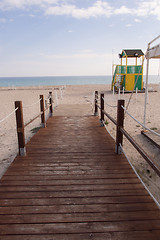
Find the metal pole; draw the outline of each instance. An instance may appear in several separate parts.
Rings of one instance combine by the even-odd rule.
[[[18,110],[16,112],[16,117],[17,133],[18,138],[19,154],[21,156],[25,156],[26,154],[25,141],[24,128],[23,113],[22,102],[20,101],[16,101],[15,104],[15,109],[18,108]]]
[[[144,112],[144,126],[146,126],[146,112],[148,97],[148,80],[149,66],[149,56],[148,51],[150,46],[148,44],[148,48],[146,56],[147,57],[147,61],[146,76],[146,80],[145,93],[145,97]]]
[[[120,145],[120,144],[123,145],[123,135],[121,131],[120,132],[120,128],[123,128],[124,118],[124,109],[120,106],[124,106],[125,102],[124,100],[118,100],[117,117],[117,124],[116,139],[116,152],[117,154],[121,154],[122,152]]]

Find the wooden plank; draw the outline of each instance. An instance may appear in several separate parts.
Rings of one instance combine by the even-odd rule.
[[[103,170],[101,171],[113,170],[113,171],[115,170],[114,166],[110,166],[112,165],[108,166],[101,166],[103,167],[97,166],[93,167],[85,166],[59,166],[53,167],[49,166],[43,167],[39,166],[33,167],[35,166],[23,166],[23,168],[20,166],[16,168],[16,167],[9,168],[8,172],[10,171],[14,172],[23,171],[55,171],[71,171],[69,172],[75,171],[79,171],[79,169],[87,171],[98,171]],[[122,166],[116,166],[116,171],[118,170],[123,172],[125,170],[131,169],[130,166],[124,165]]]
[[[105,175],[103,176],[110,174],[115,174],[115,175],[119,173],[120,171],[118,170],[98,170],[89,170],[87,171],[79,169],[81,170],[77,171],[22,171],[20,172],[16,171],[12,171],[8,170],[6,174],[6,175],[10,176],[14,176],[21,175],[22,177],[25,176],[43,176],[47,175],[54,176],[52,175],[63,177],[67,175],[73,175],[73,177],[78,175],[79,176],[95,175]],[[126,175],[124,174],[128,174],[131,172],[128,170],[124,170],[120,172],[122,173],[120,174]]]
[[[51,191],[42,192],[44,191],[38,192],[1,192],[0,197],[0,199],[11,198],[18,198],[22,199],[27,198],[25,199],[34,198],[41,198],[68,197],[105,197],[114,196],[118,197],[125,196],[148,196],[148,194],[145,190],[141,189],[133,189],[119,190],[115,189],[117,190],[108,190],[98,191],[100,190],[94,191],[93,190],[87,191],[64,191],[55,191],[49,192]]]
[[[85,212],[86,213],[90,212],[94,213],[99,212],[113,212],[118,211],[116,212],[125,211],[145,211],[146,209],[155,210],[157,209],[157,207],[153,202],[151,203],[135,203],[115,204],[95,204],[75,205],[77,204],[71,205],[64,205],[38,206],[24,206],[0,207],[0,213],[3,214],[7,214],[5,215],[12,214],[14,215],[19,214],[34,214],[39,213],[43,214],[58,213],[81,213]]]
[[[109,190],[120,190],[135,189],[139,189],[137,190],[143,189],[143,185],[139,183],[135,184],[135,183],[130,184],[128,183],[124,184],[117,184],[111,185],[113,184],[103,185],[62,185],[56,186],[58,185],[52,186],[0,186],[0,193],[3,192],[43,192],[63,191],[88,191],[93,190],[91,191]]]
[[[70,185],[68,186],[75,185],[95,185],[118,184],[136,184],[140,183],[138,178],[127,178],[125,179],[77,179],[64,180],[62,179],[56,180],[56,179],[52,181],[50,180],[31,180],[25,181],[21,180],[18,181],[14,180],[10,181],[4,180],[1,181],[0,186],[49,186]]]
[[[120,164],[116,166],[116,169],[115,169],[113,165],[111,164],[107,166],[106,164],[98,165],[96,164],[92,166],[92,165],[83,164],[79,163],[69,163],[70,164],[65,163],[61,165],[61,163],[60,163],[56,165],[58,166],[51,166],[51,164],[44,166],[38,165],[40,166],[32,165],[23,165],[19,164],[18,166],[15,165],[9,168],[8,171],[10,171],[10,170],[14,172],[14,171],[18,172],[19,171],[28,171],[26,170],[35,171],[79,171],[79,169],[84,170],[93,170],[97,171],[101,170],[103,171],[112,170],[119,170],[119,172],[123,172],[125,169],[125,171],[129,169],[130,171],[131,167],[126,164]],[[75,164],[75,166],[73,165]]]
[[[120,196],[122,197],[116,196],[112,196],[104,197],[106,196],[84,197],[59,197],[37,198],[30,198],[24,199],[26,198],[19,199],[17,198],[13,199],[11,194],[10,198],[0,199],[0,206],[40,206],[47,205],[45,206],[52,205],[56,205],[75,204],[79,205],[90,204],[114,204],[137,203],[151,203],[152,201],[152,199],[148,197],[145,196],[147,195],[137,196]]]
[[[102,213],[98,212],[94,213],[95,212],[89,213],[75,213],[51,214],[53,213],[45,214],[29,214],[21,215],[23,214],[11,215],[12,214],[6,215],[1,215],[0,220],[0,224],[13,224],[17,223],[22,224],[27,223],[25,224],[42,223],[57,223],[84,222],[110,222],[127,221],[152,220],[159,219],[160,221],[160,215],[156,212],[158,211],[149,211],[144,213],[144,211],[132,212],[127,211],[129,212],[112,212]]]
[[[3,240],[48,240],[69,240],[81,240],[83,239],[88,240],[92,239],[97,240],[122,240],[147,240],[145,239],[154,240],[159,240],[160,231],[158,230],[154,230],[150,231],[138,231],[118,232],[98,233],[91,233],[93,232],[86,233],[62,234],[51,234],[31,235],[30,234],[24,235],[10,235],[4,236],[3,234]]]
[[[56,179],[62,180],[60,179],[67,180],[73,180],[90,179],[125,179],[131,179],[129,178],[135,179],[136,177],[134,173],[132,172],[128,173],[124,174],[126,175],[119,173],[115,174],[111,173],[111,174],[91,175],[58,175],[60,176],[54,175],[43,175],[43,179],[46,180],[58,180]],[[20,180],[24,181],[31,180],[40,180],[42,179],[42,175],[34,175],[30,176],[26,175],[17,175],[19,176],[11,175],[7,175],[7,171],[6,173],[2,178],[2,180],[9,180],[13,181]]]
[[[133,231],[134,228],[138,231],[155,230],[159,230],[160,220],[143,220],[141,221],[133,221],[111,222],[94,222],[72,223],[66,223],[36,224],[13,224],[11,228],[11,225],[0,225],[0,235],[13,234],[34,234],[38,235],[43,234],[55,234],[59,233],[63,234],[78,233],[85,233],[110,232]]]

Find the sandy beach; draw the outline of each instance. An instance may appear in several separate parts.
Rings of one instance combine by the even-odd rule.
[[[39,112],[39,96],[42,94],[47,101],[49,91],[53,92],[54,105],[57,105],[57,98],[59,104],[54,113],[56,115],[78,115],[76,116],[85,115],[89,115],[93,114],[93,108],[92,104],[94,91],[104,92],[105,96],[105,109],[110,115],[116,119],[116,107],[109,107],[107,104],[115,106],[119,97],[118,94],[113,95],[113,94],[110,90],[110,85],[75,85],[71,86],[66,86],[62,99],[62,91],[58,90],[54,91],[54,86],[38,88],[34,87],[10,89],[4,88],[0,88],[0,120],[15,110],[14,101],[22,101],[23,105],[24,122],[26,123],[36,116]],[[17,155],[18,149],[16,127],[15,113],[0,124],[0,169],[0,178]],[[135,149],[131,145],[124,137],[124,149],[129,159],[133,164],[147,186],[160,203],[160,180],[150,168]],[[129,133],[147,153],[153,160],[160,164],[160,150],[156,147],[141,134],[142,127],[127,115],[125,115],[125,128]],[[149,92],[147,108],[147,115],[146,122],[148,127],[160,130],[160,106],[159,104],[160,90],[158,85],[151,85],[152,89],[157,91]],[[128,110],[138,121],[143,122],[144,108],[144,93],[139,93],[138,95],[133,94]],[[37,127],[40,127],[40,118],[35,121],[25,129],[26,143],[32,137]],[[116,134],[115,127],[107,118],[107,127],[114,139]],[[121,99],[125,99],[125,104],[126,106],[130,96],[130,94],[121,95]],[[46,112],[46,119],[48,116],[48,112]],[[83,109],[80,107],[84,105]]]

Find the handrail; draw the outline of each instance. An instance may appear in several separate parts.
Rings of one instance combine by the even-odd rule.
[[[26,127],[39,117],[44,113],[42,112],[39,114],[27,123],[24,125],[24,129]],[[46,111],[52,106],[52,105],[53,104],[48,104],[48,107],[43,110]]]
[[[139,145],[127,132],[124,128],[120,128],[120,130],[123,134],[136,149],[147,162],[151,167],[156,172],[159,177],[160,177],[160,170],[156,163],[150,158],[147,154]]]
[[[40,116],[41,116],[43,112],[42,112],[39,114],[27,123],[24,125],[24,128],[28,126],[30,124]]]
[[[160,169],[159,167],[148,155],[139,145],[129,134],[124,128],[123,125],[124,116],[123,113],[125,109],[123,105],[120,103],[125,100],[118,100],[117,119],[117,121],[112,118],[104,109],[104,107],[102,108],[101,106],[103,106],[104,106],[104,98],[103,95],[105,94],[101,94],[101,104],[102,104],[100,107],[96,100],[95,102],[95,106],[96,108],[101,110],[101,115],[102,113],[106,116],[117,126],[116,143],[116,153],[120,155],[121,151],[119,151],[120,146],[122,145],[123,135],[126,137],[133,146],[141,155],[151,167],[157,174],[160,178]],[[96,92],[96,98],[97,100],[97,95],[98,93]],[[122,136],[118,136],[121,132]],[[101,121],[102,119],[102,114],[101,116]],[[96,115],[98,115],[97,113]],[[119,140],[120,138],[120,142]]]
[[[106,116],[116,125],[117,125],[117,121],[113,118],[104,110],[101,111],[104,113],[105,117]]]
[[[117,121],[113,118],[103,109],[102,110],[103,114],[109,118],[115,125],[117,125]],[[98,109],[99,108],[101,111],[101,107],[97,104],[99,103],[95,103]],[[102,98],[103,100],[104,102],[104,98]]]

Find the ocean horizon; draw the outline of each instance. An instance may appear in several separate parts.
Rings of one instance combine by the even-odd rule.
[[[111,84],[112,80],[112,76],[110,75],[103,75],[99,76],[49,76],[29,77],[0,77],[0,87],[13,87],[40,86],[69,85],[79,85],[98,84]],[[155,75],[150,75],[149,78],[149,83],[157,83],[157,85],[160,81],[160,78]],[[144,82],[145,80],[145,75],[144,77]]]

